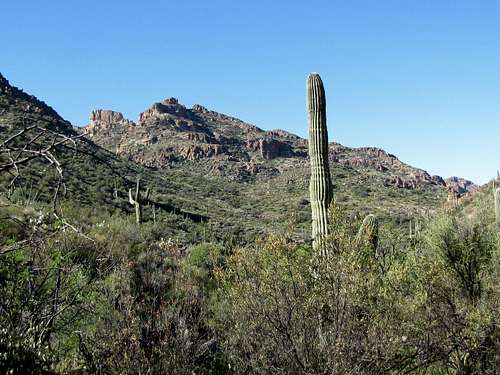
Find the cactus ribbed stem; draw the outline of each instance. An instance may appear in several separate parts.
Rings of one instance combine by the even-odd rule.
[[[313,249],[323,253],[321,243],[328,234],[328,209],[333,197],[333,188],[331,180],[328,157],[328,137],[326,115],[326,103],[325,92],[322,81],[319,75],[315,73],[311,73],[308,78],[307,87],[308,116],[309,138],[309,155],[311,168],[310,189],[310,197],[312,213],[312,227]]]

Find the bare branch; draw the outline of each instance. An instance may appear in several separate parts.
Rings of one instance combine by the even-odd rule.
[[[74,151],[73,157],[77,150],[76,140],[84,135],[67,135],[63,133],[37,125],[24,125],[23,129],[10,136],[4,140],[0,140],[0,163],[0,172],[6,172],[12,176],[9,183],[8,190],[8,196],[10,197],[16,188],[16,184],[21,176],[21,167],[35,160],[39,160],[47,164],[49,168],[53,168],[57,174],[57,181],[52,201],[54,213],[56,211],[58,199],[61,194],[66,192],[64,171],[61,163],[56,156],[54,152],[60,146],[64,146]],[[25,117],[22,122],[25,123]]]

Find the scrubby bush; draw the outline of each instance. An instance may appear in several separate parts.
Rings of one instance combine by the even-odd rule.
[[[140,253],[129,256],[127,261],[116,266],[114,270],[102,283],[96,300],[93,329],[88,331],[83,339],[89,352],[86,356],[87,367],[107,373],[126,374],[131,373],[184,373],[189,372],[204,373],[215,367],[221,366],[220,354],[214,338],[214,332],[206,323],[207,305],[209,296],[207,286],[201,282],[198,267],[206,267],[203,263],[194,262],[183,254],[182,248],[172,241],[161,240],[152,243]]]
[[[215,307],[215,322],[228,358],[238,373],[315,373],[319,374],[439,372],[452,373],[493,373],[498,365],[498,296],[498,235],[493,232],[488,222],[444,217],[429,223],[425,232],[417,242],[400,248],[397,236],[384,239],[379,252],[355,239],[357,225],[340,208],[334,205],[331,220],[332,226],[327,243],[330,256],[318,258],[309,248],[298,247],[282,238],[276,238],[238,251],[229,258],[227,268],[216,273],[220,284],[219,299]]]
[[[453,216],[445,215],[436,218],[427,229],[416,253],[409,262],[413,262],[416,270],[415,290],[420,290],[421,300],[417,303],[418,309],[414,317],[422,326],[422,336],[426,338],[429,355],[437,362],[435,366],[450,369],[461,374],[484,373],[494,373],[500,364],[498,356],[500,346],[498,326],[499,322],[499,276],[500,234],[494,228],[486,212],[481,212],[473,218],[460,215]]]
[[[250,249],[241,249],[229,259],[228,268],[218,273],[220,284],[220,299],[216,313],[216,321],[223,338],[224,348],[238,372],[277,373],[335,373],[384,371],[389,365],[390,358],[400,354],[399,345],[392,344],[399,336],[386,328],[381,320],[390,308],[392,302],[388,296],[378,262],[370,246],[362,246],[356,240],[357,227],[340,208],[334,207],[331,219],[332,229],[327,242],[330,256],[318,258],[308,247],[300,247],[278,238],[257,245]]]
[[[80,252],[80,239],[72,231],[56,230],[60,223],[54,222],[44,226],[33,217],[23,221],[14,221],[9,227],[20,225],[24,228],[23,236],[9,246],[9,241],[3,241],[0,256],[0,372],[13,374],[36,373],[48,373],[53,370],[75,365],[77,361],[77,338],[75,334],[86,322],[89,304],[89,296],[92,292],[97,275],[93,265],[98,254],[95,250],[92,255]]]
[[[494,374],[499,365],[499,270],[500,234],[494,226],[490,202],[486,201],[474,210],[445,212],[421,223],[419,234],[410,240],[406,228],[388,223],[380,225],[376,241],[366,241],[358,235],[362,217],[335,203],[330,210],[330,235],[325,244],[328,256],[318,257],[307,243],[300,243],[292,237],[275,236],[242,247],[235,233],[219,242],[199,242],[188,244],[171,238],[171,230],[166,221],[136,225],[132,218],[108,213],[86,212],[87,217],[72,227],[51,215],[48,209],[11,205],[0,206],[0,299],[0,373],[101,373],[106,374],[207,373],[309,373],[313,374],[378,373]],[[75,220],[79,210],[68,206],[65,210],[68,219]]]

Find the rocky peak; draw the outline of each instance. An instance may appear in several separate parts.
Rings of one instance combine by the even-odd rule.
[[[92,112],[88,128],[93,140],[110,151],[126,155],[138,162],[151,167],[160,168],[181,168],[184,162],[193,162],[200,159],[200,168],[206,168],[208,174],[215,170],[236,178],[246,178],[267,173],[278,174],[290,166],[308,165],[308,140],[280,129],[266,131],[233,117],[209,109],[196,103],[190,110],[171,97],[153,104],[150,108],[140,114],[139,126],[131,127],[134,123],[124,118],[120,112],[101,110]],[[447,184],[441,177],[429,175],[426,171],[412,167],[400,161],[393,155],[379,148],[373,147],[350,148],[331,141],[329,148],[329,157],[333,164],[343,167],[345,174],[355,169],[357,174],[376,175],[381,183],[388,186],[411,190],[420,189],[445,189]],[[457,182],[460,190],[467,189],[470,184]],[[93,129],[107,130],[93,133]],[[278,164],[282,167],[274,170]]]
[[[122,113],[117,111],[109,110],[99,109],[91,112],[90,117],[91,124],[101,123],[112,124],[122,123],[124,122],[129,123],[133,123],[129,120],[125,119]]]
[[[170,97],[165,99],[160,103],[167,106],[175,106],[179,105],[178,99],[173,97]]]
[[[84,128],[84,132],[89,135],[95,135],[96,132],[103,133],[101,132],[108,133],[113,129],[118,128],[123,128],[127,129],[129,127],[135,126],[135,123],[125,118],[122,113],[111,110],[98,109],[93,111],[92,111],[89,117],[91,123],[86,127]]]
[[[201,105],[197,104],[193,105],[193,106],[191,110],[194,112],[196,112],[206,114],[210,113],[212,111],[210,111],[205,107]]]
[[[184,105],[180,104],[176,98],[171,97],[159,102],[154,104],[148,109],[140,114],[139,118],[139,122],[142,123],[147,121],[151,119],[159,117],[163,115],[172,115],[180,117],[189,117],[188,111]]]

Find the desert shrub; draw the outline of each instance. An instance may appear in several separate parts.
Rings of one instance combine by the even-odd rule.
[[[48,373],[78,363],[78,353],[76,331],[85,324],[89,302],[88,298],[97,274],[92,267],[93,257],[87,254],[83,257],[79,256],[82,244],[81,239],[73,232],[47,228],[44,232],[36,223],[28,238],[9,247],[3,247],[0,256],[0,369],[2,373],[20,374],[29,373]],[[95,250],[87,247],[87,251]]]
[[[332,206],[331,233],[326,245],[330,255],[322,258],[315,256],[308,247],[300,247],[282,238],[274,238],[237,251],[227,261],[227,267],[217,272],[219,299],[214,305],[214,323],[229,361],[237,373],[302,373],[333,374],[356,373],[494,373],[497,364],[498,342],[498,260],[498,236],[491,231],[488,223],[460,221],[447,217],[430,222],[422,236],[411,243],[402,242],[403,237],[389,228],[382,228],[380,248],[374,249],[356,241],[355,234],[358,223],[350,218],[337,206]]]
[[[64,373],[76,369],[90,373],[184,373],[188,372],[207,373],[221,366],[221,355],[212,330],[207,324],[207,303],[213,284],[212,277],[213,269],[222,262],[222,247],[203,243],[188,250],[171,240],[172,228],[164,222],[135,225],[133,218],[97,211],[91,208],[80,210],[71,205],[63,206],[66,222],[53,217],[48,206],[37,209],[9,204],[0,207],[0,373]],[[71,228],[65,222],[76,223]],[[84,216],[77,221],[79,214]]]
[[[107,373],[125,374],[130,373],[156,374],[161,373],[208,373],[219,365],[219,355],[213,333],[206,323],[206,310],[208,295],[206,287],[198,282],[198,274],[193,272],[193,267],[206,267],[203,263],[190,264],[189,259],[184,257],[180,247],[169,240],[150,244],[149,248],[136,255],[131,255],[128,262],[121,263],[102,285],[100,307],[96,313],[95,329],[87,332],[87,336],[83,338],[89,351],[87,355],[87,367]]]
[[[456,209],[423,221],[419,235],[409,240],[406,217],[381,225],[377,242],[361,241],[356,237],[361,220],[368,211],[349,211],[336,204],[331,207],[330,235],[325,244],[330,256],[318,258],[307,244],[297,241],[296,237],[276,236],[248,244],[247,235],[237,223],[231,228],[181,222],[180,227],[194,232],[177,235],[175,241],[172,227],[179,216],[166,215],[157,223],[136,224],[132,215],[126,216],[68,205],[63,207],[67,220],[78,225],[70,227],[50,214],[48,207],[19,204],[0,205],[0,373],[104,373],[108,374],[205,373],[247,373],[384,374],[389,373],[494,374],[499,365],[499,270],[500,234],[493,224],[490,196],[486,194],[481,204],[467,207],[466,213]],[[218,231],[217,235],[207,235],[206,230]]]
[[[276,373],[319,373],[338,374],[350,372],[382,372],[390,367],[390,359],[405,355],[404,345],[397,341],[401,336],[395,323],[392,330],[386,328],[392,305],[390,289],[385,286],[383,276],[373,250],[357,243],[355,239],[357,224],[349,219],[342,209],[334,207],[332,217],[332,232],[327,245],[331,256],[317,259],[308,247],[298,247],[282,238],[276,238],[236,252],[228,261],[228,267],[217,274],[220,284],[219,301],[215,310],[215,321],[222,336],[223,346],[237,372]]]
[[[415,305],[415,322],[421,323],[422,337],[426,338],[426,350],[428,357],[435,361],[434,367],[449,369],[458,373],[494,373],[499,364],[500,335],[498,331],[499,313],[498,261],[500,252],[499,241],[499,233],[495,231],[487,215],[479,214],[472,218],[457,214],[440,216],[431,222],[411,261],[415,268],[416,286],[420,299]]]

